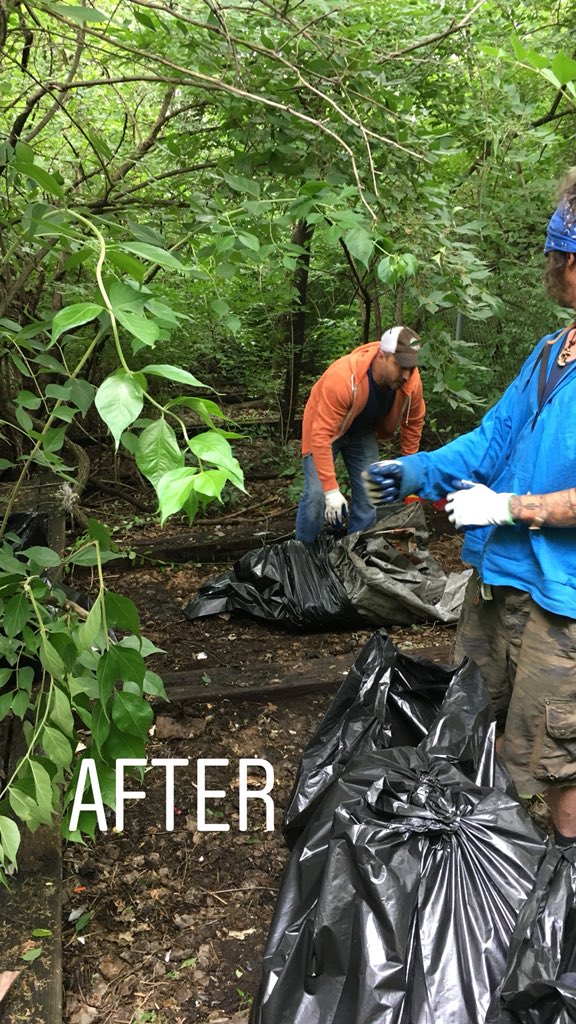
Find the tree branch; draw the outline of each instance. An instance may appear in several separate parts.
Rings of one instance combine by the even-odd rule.
[[[474,6],[460,22],[456,23],[453,21],[449,28],[441,32],[432,35],[412,45],[396,51],[392,51],[378,61],[379,64],[383,63],[388,60],[399,58],[418,49],[420,49],[438,42],[460,31],[467,26],[478,9],[482,7],[488,0],[479,0]]]
[[[66,92],[72,81],[78,69],[81,57],[85,44],[84,31],[80,28],[78,32],[76,48],[68,74],[62,90],[63,95],[59,97],[34,127],[26,136],[24,141],[29,145],[33,140],[46,125],[58,112],[61,108],[61,104]]]

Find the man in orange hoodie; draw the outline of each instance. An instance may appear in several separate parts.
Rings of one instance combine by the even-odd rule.
[[[377,438],[390,438],[400,424],[401,455],[418,453],[425,412],[421,378],[417,367],[420,347],[418,336],[408,327],[396,326],[385,331],[380,340],[362,345],[330,365],[313,387],[304,411],[302,437],[302,450],[305,485],[296,520],[296,539],[310,544],[315,540],[326,523],[338,528],[347,521],[348,533],[367,529],[375,523],[376,512],[366,496],[361,477],[362,471],[378,458]],[[350,512],[335,475],[334,460],[338,453],[342,455],[349,477],[351,492]]]

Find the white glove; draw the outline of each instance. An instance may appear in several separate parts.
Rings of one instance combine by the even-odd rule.
[[[345,519],[348,515],[348,508],[346,500],[338,488],[324,492],[325,502],[325,519],[328,524],[335,527],[341,527]]]
[[[459,481],[464,488],[451,493],[447,497],[446,510],[449,519],[457,529],[474,526],[499,525],[513,525],[513,521],[510,511],[510,500],[513,493],[498,493],[482,484],[474,484],[470,481]]]

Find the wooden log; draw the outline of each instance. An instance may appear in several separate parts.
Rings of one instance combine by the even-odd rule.
[[[62,1024],[62,874],[61,847],[59,827],[52,828],[42,827],[33,834],[21,825],[22,841],[18,856],[19,873],[10,881],[10,891],[3,894],[0,927],[3,968],[20,973],[0,1004],[0,1023],[5,1024],[26,1020],[33,1024]],[[19,722],[9,724],[4,721],[0,730],[0,767],[10,773],[23,752],[25,745]],[[42,952],[35,960],[27,962],[21,959],[23,953],[35,947],[41,947]],[[47,934],[34,937],[33,932],[40,929]]]
[[[357,652],[308,661],[298,668],[291,666],[287,672],[279,674],[270,668],[259,668],[258,673],[259,681],[246,684],[245,679],[255,675],[256,666],[242,670],[242,675],[238,674],[228,666],[204,669],[209,681],[202,685],[197,683],[198,670],[165,673],[163,679],[169,700],[174,703],[210,703],[216,700],[266,700],[279,696],[288,697],[311,693],[319,693],[337,689],[357,656]],[[421,657],[443,664],[449,664],[451,653],[451,645],[446,643],[431,647],[403,649],[403,653]]]
[[[208,562],[215,563],[235,561],[243,554],[261,545],[274,543],[287,539],[287,534],[293,533],[294,523],[293,519],[274,520],[274,530],[268,535],[256,535],[253,530],[234,536],[210,536],[206,533],[203,538],[198,531],[184,538],[136,541],[121,545],[131,552],[132,557],[121,556],[109,562],[109,572],[114,573],[143,568],[152,568],[156,564],[168,564],[189,562],[200,563]],[[80,576],[93,571],[90,567],[74,566],[74,576]]]

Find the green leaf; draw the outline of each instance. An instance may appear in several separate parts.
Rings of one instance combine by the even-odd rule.
[[[158,481],[155,487],[160,506],[161,520],[162,525],[169,516],[176,513],[182,509],[194,486],[194,479],[197,474],[195,469],[186,467],[166,472]]]
[[[561,50],[555,57],[551,66],[551,70],[561,84],[564,85],[571,81],[576,81],[576,61],[565,55]]]
[[[36,182],[43,190],[62,199],[64,198],[64,192],[56,177],[43,168],[35,164],[28,163],[22,160],[16,159],[10,164],[14,170],[22,174]]]
[[[407,253],[402,256],[402,261],[404,269],[404,273],[406,277],[411,277],[415,274],[417,267],[418,263],[417,259],[412,253]]]
[[[374,242],[372,237],[367,230],[361,227],[356,227],[346,233],[344,237],[344,242],[352,256],[368,268],[370,259],[374,248]]]
[[[89,612],[86,620],[78,627],[78,641],[82,648],[89,649],[93,646],[102,628],[102,609],[100,596],[98,596],[94,602]]]
[[[109,736],[104,747],[103,754],[107,761],[112,762],[121,758],[145,758],[145,745],[146,735],[141,735],[137,736],[119,730],[114,723],[110,730]]]
[[[230,444],[222,435],[213,431],[208,431],[191,438],[188,443],[190,450],[200,459],[215,464],[220,468],[227,470],[236,485],[243,489],[243,472],[238,461],[233,454]]]
[[[95,703],[92,715],[91,728],[92,739],[97,751],[100,756],[102,756],[102,748],[108,737],[110,730],[110,721],[107,715],[105,708],[99,700]]]
[[[14,637],[19,634],[29,618],[31,607],[24,593],[20,592],[9,599],[5,606],[4,612],[3,627],[5,632],[8,637]]]
[[[86,911],[74,922],[75,928],[75,932],[78,933],[87,926],[92,919],[94,915],[94,911]]]
[[[34,928],[31,933],[32,937],[50,937],[53,933],[51,929],[41,928]]]
[[[108,527],[92,517],[88,518],[88,536],[92,539],[98,541],[100,548],[105,550],[109,548],[111,543],[111,531]]]
[[[99,662],[97,672],[101,695],[101,699],[105,702],[115,688],[116,682],[130,680],[141,686],[146,672],[146,664],[140,652],[115,643],[104,653]]]
[[[254,252],[259,252],[260,248],[260,243],[258,238],[252,234],[245,232],[238,232],[238,239],[243,246]]]
[[[142,387],[134,375],[121,370],[106,379],[96,392],[95,405],[101,417],[108,427],[114,438],[116,450],[118,449],[121,435],[126,428],[137,419],[143,409],[144,395]]]
[[[52,782],[49,774],[45,767],[36,758],[31,758],[30,763],[30,768],[34,782],[38,814],[38,818],[45,824],[51,824],[53,809],[52,805],[53,797]]]
[[[222,490],[228,479],[227,471],[218,469],[219,470],[208,470],[197,473],[194,479],[194,491],[198,493],[209,497],[220,498]]]
[[[51,2],[47,5],[48,9],[60,14],[75,22],[82,23],[90,22],[99,23],[104,22],[109,20],[107,15],[91,7],[76,6],[67,4]]]
[[[135,451],[136,462],[140,471],[155,486],[163,475],[171,470],[181,468],[184,464],[184,454],[180,450],[175,432],[162,416],[144,430],[137,440]]]
[[[126,692],[117,692],[114,696],[112,707],[112,719],[119,730],[123,733],[138,737],[146,735],[152,724],[154,716],[151,706],[140,696]]]
[[[65,673],[65,669],[63,661],[55,648],[48,639],[42,638],[40,648],[40,658],[43,668],[52,676],[56,678],[62,678]]]
[[[64,333],[93,320],[103,312],[104,307],[95,303],[79,303],[68,306],[56,313],[52,321],[52,327],[51,342],[54,343]]]
[[[149,299],[145,304],[146,310],[147,308],[157,321],[172,326],[178,326],[180,317],[170,306],[156,299]]]
[[[9,692],[0,694],[0,723],[5,718],[12,709],[13,696],[13,691],[7,691]]]
[[[178,405],[182,405],[195,411],[209,427],[213,428],[215,425],[213,422],[212,417],[226,418],[218,404],[210,400],[191,397],[189,396],[180,396],[168,402],[166,407],[171,408]]]
[[[27,575],[25,566],[13,556],[9,547],[7,544],[3,544],[0,550],[0,569],[8,573],[23,576]]]
[[[179,383],[187,384],[194,387],[210,387],[201,382],[188,371],[176,366],[165,364],[149,364],[140,371],[144,374],[159,376],[168,380]]]
[[[153,347],[160,334],[160,330],[158,326],[154,321],[147,318],[144,313],[126,309],[115,308],[114,312],[117,319],[125,329],[140,341],[144,345]]]
[[[49,717],[50,721],[55,725],[67,736],[74,739],[74,721],[70,705],[69,699],[62,690],[55,686],[52,691],[52,696]]]
[[[138,282],[143,282],[146,272],[146,267],[134,256],[111,247],[108,250],[108,258],[111,264],[118,269],[124,274],[128,274]]]
[[[19,829],[15,822],[6,816],[0,815],[0,850],[5,860],[15,864],[21,839]]]
[[[40,734],[40,742],[43,748],[47,758],[59,767],[68,767],[71,763],[73,759],[73,751],[69,741],[59,730],[49,725],[45,725]]]
[[[18,404],[27,409],[34,410],[38,409],[41,404],[41,399],[36,395],[26,390],[21,390],[16,395],[14,400]]]
[[[16,682],[18,689],[26,691],[29,694],[31,690],[34,679],[34,669],[29,665],[25,665],[18,668],[16,676]],[[30,653],[29,648],[27,653]]]
[[[187,268],[176,256],[159,247],[143,242],[135,242],[131,243],[123,243],[118,247],[123,250],[134,254],[147,261],[167,269],[186,272]]]
[[[559,89],[562,87],[562,84],[555,74],[548,68],[543,68],[542,73],[543,77],[550,81],[554,88]]]
[[[108,591],[104,594],[104,605],[107,624],[109,628],[119,628],[134,633],[139,633],[140,629],[140,623],[138,610],[131,600],[121,595]]]
[[[258,182],[238,175],[223,173],[223,177],[227,184],[234,190],[240,193],[247,193],[256,197],[260,196],[260,186]]]
[[[83,566],[95,566],[101,563],[103,564],[109,561],[122,557],[122,553],[110,551],[109,552],[103,551],[98,552],[94,546],[90,545],[67,557],[66,561],[71,564]]]
[[[169,701],[162,678],[156,673],[148,669],[144,679],[143,692],[150,695],[157,696],[167,701]]]
[[[517,59],[521,61],[525,58],[527,52],[521,43],[519,39],[515,34],[511,34],[510,38],[514,53]]]
[[[182,507],[182,512],[187,515],[189,523],[192,524],[194,521],[199,508],[199,496],[193,489]]]
[[[39,958],[42,954],[42,946],[37,946],[33,948],[28,950],[23,954],[21,955],[20,960],[27,962],[32,962]]]
[[[31,434],[34,428],[33,421],[26,411],[20,406],[16,406],[14,411],[17,420],[19,424],[26,433]]]
[[[20,140],[15,143],[14,151],[17,158],[26,164],[33,164],[35,155],[33,148]]]
[[[53,549],[42,546],[34,546],[25,549],[24,553],[26,557],[38,567],[43,568],[54,568],[60,565],[61,561],[61,557]]]
[[[30,701],[29,695],[25,690],[20,690],[14,695],[12,695],[11,705],[11,709],[14,715],[22,720],[28,709]]]

